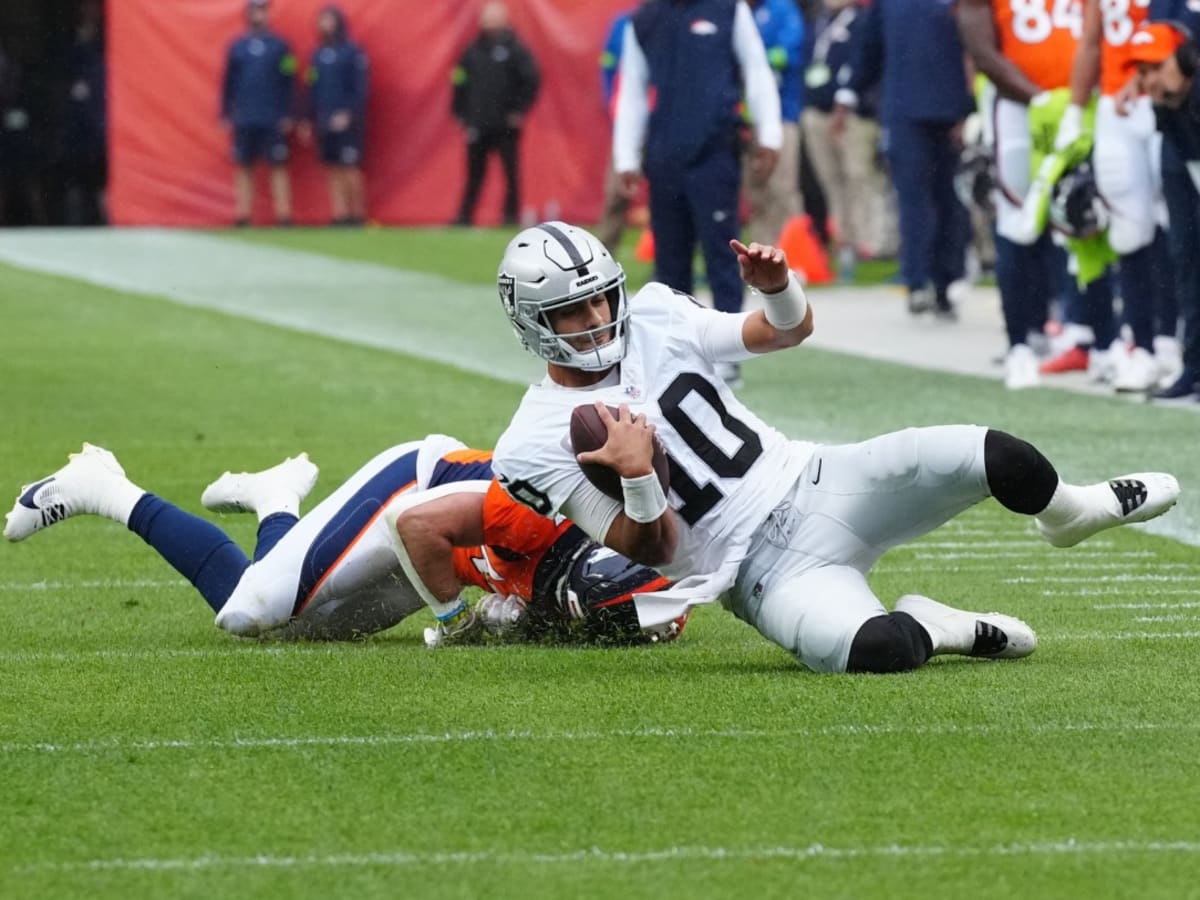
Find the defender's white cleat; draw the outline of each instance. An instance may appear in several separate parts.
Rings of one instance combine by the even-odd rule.
[[[1036,634],[1030,626],[1015,617],[993,612],[982,613],[959,610],[920,595],[905,595],[896,602],[895,611],[907,613],[926,629],[932,641],[934,655],[953,654],[996,659],[1009,659],[1026,657],[1033,653],[1037,645]]]
[[[251,512],[263,516],[276,512],[288,512],[298,514],[299,505],[314,487],[319,473],[318,467],[310,461],[307,453],[302,453],[295,457],[290,457],[274,467],[255,473],[236,473],[226,472],[204,490],[200,503],[207,509],[221,513]]]
[[[1166,473],[1133,473],[1088,486],[1060,485],[1046,510],[1036,518],[1038,529],[1043,538],[1056,547],[1071,547],[1098,532],[1115,526],[1148,521],[1165,513],[1176,503],[1181,490],[1175,477]],[[1060,494],[1064,491],[1070,492],[1066,503],[1060,503]]]
[[[121,465],[110,451],[84,442],[80,452],[71,454],[66,465],[51,475],[23,487],[12,509],[5,518],[4,538],[15,543],[53,524],[79,514],[97,514],[117,518],[117,507],[129,506],[123,502],[132,488]]]

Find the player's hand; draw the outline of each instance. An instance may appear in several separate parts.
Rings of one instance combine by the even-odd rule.
[[[628,478],[640,477],[653,473],[653,445],[655,426],[648,422],[644,414],[633,414],[626,403],[618,406],[618,417],[614,419],[604,402],[596,401],[595,406],[602,421],[607,428],[607,441],[600,449],[577,454],[577,461],[581,463],[596,463],[612,469],[621,477]]]
[[[750,163],[752,181],[756,184],[761,185],[767,181],[774,170],[779,158],[779,152],[771,148],[759,146],[754,149]]]
[[[618,172],[618,188],[621,195],[627,199],[635,199],[640,188],[641,176],[639,172],[634,171]]]
[[[740,272],[743,281],[750,286],[765,293],[776,293],[787,287],[790,275],[790,270],[785,253],[779,248],[754,242],[747,246],[736,239],[730,241],[730,247],[737,254]]]
[[[352,119],[352,115],[350,111],[346,110],[339,110],[330,115],[329,127],[332,132],[344,132],[350,127]]]
[[[520,113],[509,113],[506,117],[506,123],[508,127],[513,130],[517,130],[521,128],[524,122],[524,116]]]
[[[1140,76],[1135,72],[1114,95],[1114,109],[1119,116],[1126,117],[1132,112],[1132,104],[1141,94]]]

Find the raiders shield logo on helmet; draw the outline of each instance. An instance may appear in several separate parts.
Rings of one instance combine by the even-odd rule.
[[[515,281],[512,276],[505,274],[498,275],[498,286],[500,297],[506,312],[510,317],[515,315],[516,310],[515,301]]]

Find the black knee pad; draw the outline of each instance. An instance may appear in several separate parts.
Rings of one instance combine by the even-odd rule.
[[[896,612],[869,619],[861,626],[852,643],[846,672],[889,673],[908,671],[918,668],[926,662],[932,653],[932,642],[927,632],[907,613]]]
[[[1005,432],[989,428],[985,436],[984,454],[985,470],[989,488],[994,498],[1009,510],[1026,515],[1036,515],[1047,507],[1059,483],[1058,475],[1052,464],[1032,445]]]

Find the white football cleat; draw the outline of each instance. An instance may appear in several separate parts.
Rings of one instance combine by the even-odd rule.
[[[1010,659],[1026,657],[1033,653],[1037,645],[1036,634],[1030,626],[1015,617],[993,612],[982,613],[959,610],[921,595],[904,595],[896,602],[895,610],[909,615],[927,630],[933,644],[933,655],[952,654],[995,659]]]
[[[4,537],[11,542],[20,541],[41,530],[75,515],[86,513],[108,515],[113,507],[113,496],[131,487],[120,464],[110,451],[85,442],[80,452],[69,455],[69,462],[53,474],[31,484],[23,486],[12,510],[6,515]]]
[[[1180,491],[1177,479],[1168,473],[1134,473],[1117,477],[1106,482],[1080,487],[1060,484],[1060,489],[1069,488],[1079,493],[1078,511],[1064,521],[1046,523],[1040,516],[1036,520],[1038,529],[1043,538],[1056,547],[1064,548],[1073,546],[1100,531],[1116,526],[1148,521],[1165,513],[1177,502]]]
[[[298,512],[299,505],[314,487],[319,473],[318,467],[310,461],[307,453],[302,453],[295,457],[290,457],[274,467],[255,473],[242,472],[236,473],[226,472],[204,490],[200,501],[205,508],[218,513],[250,512],[262,515],[274,512]]]
[[[1039,361],[1032,348],[1025,344],[1016,344],[1009,350],[1004,362],[1006,388],[1010,390],[1018,390],[1036,387],[1039,383]]]

